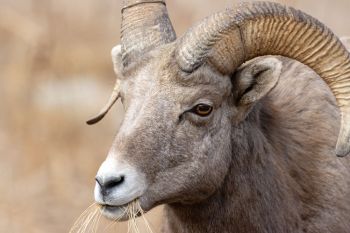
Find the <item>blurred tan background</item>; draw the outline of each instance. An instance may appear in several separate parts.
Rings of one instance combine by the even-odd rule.
[[[93,202],[94,176],[99,166],[104,159],[123,116],[123,111],[119,102],[102,123],[89,128],[84,122],[90,116],[96,113],[108,97],[115,81],[110,58],[110,49],[119,42],[120,24],[120,0],[0,0],[0,180],[0,232],[9,233],[25,232],[30,233],[53,232],[68,232],[76,217]],[[350,0],[286,0],[280,1],[304,10],[324,22],[339,35],[350,35]],[[168,8],[178,35],[182,35],[188,27],[201,18],[237,2],[237,0],[168,0]],[[148,214],[155,232],[159,232],[161,208]],[[117,224],[104,232],[127,232],[124,224]],[[100,224],[105,227],[109,224],[105,221]]]

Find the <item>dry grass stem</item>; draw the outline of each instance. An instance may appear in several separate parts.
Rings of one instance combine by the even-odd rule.
[[[88,207],[77,219],[73,225],[69,233],[79,233],[90,232],[87,230],[91,229],[91,228],[95,222],[95,220],[94,220],[96,217],[99,218],[100,212],[98,207],[96,203],[94,203]]]
[[[122,214],[111,221],[111,223],[106,226],[101,232],[105,232],[112,226],[118,223],[118,221],[126,215],[127,215],[128,219],[128,229],[127,233],[142,233],[141,229],[145,229],[145,233],[153,233],[153,232],[148,221],[144,215],[146,213],[142,209],[138,200],[135,200],[127,205],[127,207],[124,207]],[[101,219],[103,207],[99,207],[99,204],[94,203],[87,208],[77,219],[69,233],[97,233],[99,228],[99,224]],[[141,228],[138,223],[137,216],[144,222],[145,227]]]

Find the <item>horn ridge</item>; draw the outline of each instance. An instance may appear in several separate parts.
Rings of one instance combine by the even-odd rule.
[[[350,54],[334,33],[321,22],[299,10],[276,3],[268,2],[253,2],[251,3],[243,3],[234,9],[228,9],[208,17],[188,31],[180,40],[176,49],[176,60],[181,70],[191,73],[204,63],[208,63],[224,74],[231,74],[244,62],[258,56],[269,55],[280,55],[294,59],[310,67],[327,83],[335,97],[341,112],[342,121],[336,149],[336,153],[339,157],[350,153]]]
[[[162,0],[150,0],[146,1],[136,1],[135,3],[128,5],[123,6],[121,10],[122,14],[124,10],[128,8],[131,8],[138,5],[152,3],[158,3],[162,4],[166,6],[166,3]]]
[[[122,62],[124,67],[126,67],[132,62],[136,62],[146,53],[157,47],[173,42],[176,38],[176,34],[174,30],[166,8],[166,4],[164,0],[124,0],[122,7],[122,21],[121,34],[122,56]]]

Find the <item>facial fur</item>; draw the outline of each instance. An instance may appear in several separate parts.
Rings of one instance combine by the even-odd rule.
[[[118,150],[118,160],[126,160],[146,176],[148,186],[140,198],[143,209],[149,209],[157,204],[173,202],[190,203],[199,201],[211,195],[222,183],[230,161],[230,131],[226,129],[230,127],[231,121],[229,112],[232,104],[230,100],[231,83],[229,78],[221,76],[204,67],[189,77],[185,75],[173,77],[172,66],[159,64],[159,60],[168,61],[172,58],[159,54],[154,54],[149,63],[138,70],[134,77],[128,77],[121,81],[122,89],[122,98],[126,106],[125,118],[113,145],[114,150]],[[189,110],[202,103],[207,104],[213,107],[211,114],[205,117],[199,116]],[[163,50],[165,55],[169,52]]]
[[[125,182],[117,189],[134,184],[142,180],[136,193],[131,199],[139,198],[143,209],[148,210],[156,205],[166,203],[181,203],[186,204],[199,202],[209,197],[220,187],[227,173],[232,158],[231,137],[232,125],[237,124],[243,120],[257,100],[266,94],[274,86],[278,79],[281,66],[278,60],[274,58],[266,59],[246,66],[253,67],[246,72],[243,67],[238,71],[243,78],[239,80],[233,80],[229,77],[216,72],[207,64],[190,74],[181,72],[173,61],[173,45],[168,45],[149,54],[146,63],[122,72],[118,71],[120,54],[112,52],[115,70],[120,81],[120,94],[125,110],[125,117],[105,163],[127,164],[135,169],[140,179],[130,180],[127,174],[120,174],[125,178]],[[212,107],[210,114],[203,116],[197,114],[195,110],[198,105],[203,105]],[[255,73],[262,76],[266,75],[277,77],[271,81],[253,82]],[[125,202],[105,203],[124,206]],[[116,170],[124,170],[123,166],[117,167],[112,164]],[[245,98],[244,105],[238,102]],[[101,199],[97,193],[97,200]],[[260,88],[251,88],[252,85]],[[263,93],[260,97],[257,93]]]

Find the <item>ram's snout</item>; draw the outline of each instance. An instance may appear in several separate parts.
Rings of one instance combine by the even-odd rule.
[[[96,178],[95,190],[94,191],[95,201],[102,206],[103,214],[112,219],[123,218],[125,207],[131,202],[139,198],[144,192],[146,188],[146,183],[145,176],[133,166],[123,161],[111,158],[107,158],[102,164],[98,171]]]

